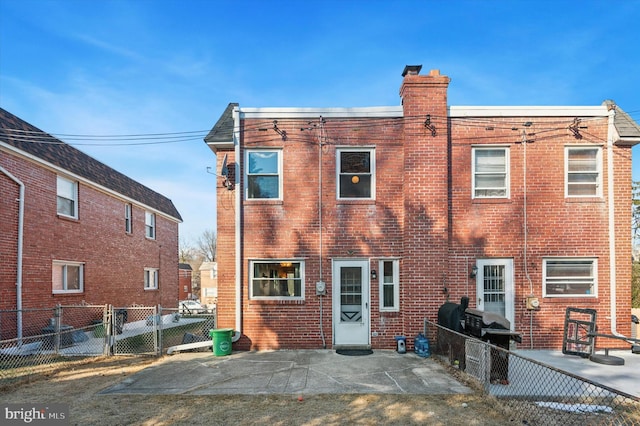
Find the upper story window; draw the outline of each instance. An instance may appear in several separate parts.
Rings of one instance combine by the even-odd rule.
[[[83,293],[84,273],[84,264],[79,262],[57,261],[53,261],[52,268],[52,289],[53,293]]]
[[[158,289],[158,281],[159,269],[155,268],[144,268],[144,290],[153,290]]]
[[[148,212],[145,212],[145,235],[147,238],[154,239],[156,238],[156,218],[154,213],[150,212],[146,211]]]
[[[565,192],[567,197],[598,197],[602,196],[602,187],[601,183],[602,175],[602,149],[599,147],[565,147],[565,162],[566,178]]]
[[[77,204],[78,198],[78,187],[77,182],[70,180],[60,176],[57,176],[57,213],[60,215],[76,218],[78,217],[78,208]]]
[[[246,199],[273,199],[278,200],[282,199],[282,150],[273,150],[262,149],[258,150],[246,150]]]
[[[251,299],[301,300],[304,299],[304,262],[296,261],[280,260],[282,261],[252,261],[250,264],[250,273],[249,294]]]
[[[132,233],[132,205],[128,203],[126,204],[125,205],[125,232],[129,234]]]
[[[379,264],[380,298],[380,311],[395,312],[399,311],[399,260],[380,260]]]
[[[375,199],[375,149],[349,148],[337,149],[337,189],[338,199]]]
[[[472,149],[472,160],[473,198],[509,198],[509,149],[506,147],[476,147]]]
[[[543,274],[543,297],[597,297],[597,259],[589,258],[562,258],[560,259],[544,259]]]

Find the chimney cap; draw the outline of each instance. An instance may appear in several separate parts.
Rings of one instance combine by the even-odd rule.
[[[421,69],[422,69],[422,65],[406,65],[401,76],[404,77],[409,74],[410,75],[417,75],[419,74]]]

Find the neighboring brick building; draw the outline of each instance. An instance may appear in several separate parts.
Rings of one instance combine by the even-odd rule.
[[[218,288],[217,281],[217,262],[212,262],[204,261],[199,268],[200,274],[200,302],[210,308],[211,308],[217,305],[217,292]]]
[[[0,205],[3,219],[0,223],[0,309],[39,308],[82,303],[124,306],[134,304],[176,307],[178,294],[178,225],[181,220],[180,214],[170,200],[0,108]],[[23,220],[21,224],[21,205],[23,209]]]
[[[435,321],[439,307],[447,300],[458,302],[462,296],[470,296],[470,306],[503,314],[523,337],[522,348],[561,348],[565,307],[596,308],[600,332],[629,334],[631,266],[631,148],[640,141],[640,127],[609,100],[597,107],[458,107],[447,105],[449,78],[436,71],[420,76],[420,66],[407,66],[400,91],[401,106],[361,108],[246,108],[230,103],[205,140],[217,156],[220,178],[217,190],[218,326],[235,328],[238,349],[345,347],[395,348],[394,335],[414,336],[423,329],[424,317]],[[609,347],[622,344],[611,340]]]
[[[197,298],[193,293],[192,282],[192,268],[189,264],[185,263],[179,263],[179,292],[178,296],[179,300],[185,300]]]

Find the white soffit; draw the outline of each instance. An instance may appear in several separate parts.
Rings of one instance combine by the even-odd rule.
[[[261,108],[239,108],[240,118],[267,118],[276,119],[317,118],[321,116],[325,118],[391,118],[403,116],[403,110],[402,106],[384,106],[382,107],[365,107],[343,108],[279,108],[275,107]]]
[[[608,112],[606,106],[599,106],[450,106],[448,110],[449,117],[533,117],[537,116],[548,117],[591,117],[608,116]]]

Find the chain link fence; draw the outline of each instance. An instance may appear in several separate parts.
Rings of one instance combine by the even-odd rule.
[[[542,363],[519,355],[501,347],[495,346],[476,338],[450,330],[426,319],[424,334],[429,338],[431,351],[436,356],[461,372],[468,379],[481,387],[488,396],[497,400],[499,405],[512,420],[516,420],[528,425],[640,425],[640,398],[636,397]]]
[[[111,305],[85,305],[65,306],[59,305],[52,309],[0,310],[0,385],[5,385],[26,376],[77,361],[87,357],[134,355],[158,356],[171,346],[210,339],[209,330],[215,328],[215,311],[189,314],[168,308],[141,306],[115,307]]]

